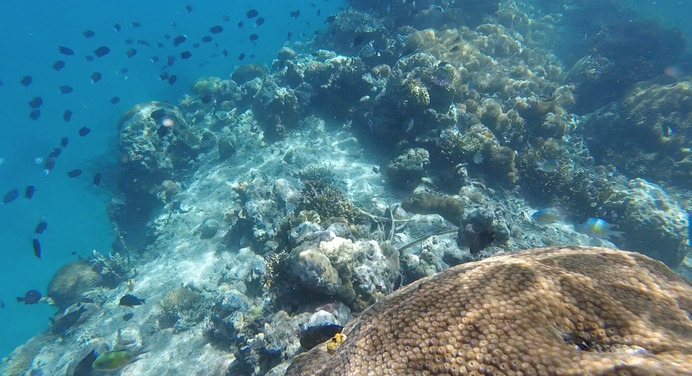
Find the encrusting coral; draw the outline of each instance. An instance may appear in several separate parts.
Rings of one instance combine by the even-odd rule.
[[[487,374],[498,375],[541,374],[578,375],[588,374],[609,375],[621,374],[652,375],[689,374],[692,357],[692,286],[661,263],[640,254],[594,247],[551,247],[500,256],[458,266],[408,285],[371,307],[344,328],[345,339],[331,354],[324,343],[295,358],[286,375],[324,375],[337,373],[343,375],[387,374],[408,375],[419,374],[438,375]]]

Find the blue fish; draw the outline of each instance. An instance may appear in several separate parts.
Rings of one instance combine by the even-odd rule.
[[[530,216],[533,222],[539,225],[545,225],[557,222],[560,218],[558,214],[555,210],[547,208],[549,209],[542,209],[535,212]]]
[[[624,232],[612,230],[618,226],[616,225],[607,223],[605,220],[598,218],[589,218],[583,223],[575,226],[576,230],[580,232],[588,235],[594,238],[602,239],[607,240],[611,240],[611,237],[622,237]]]

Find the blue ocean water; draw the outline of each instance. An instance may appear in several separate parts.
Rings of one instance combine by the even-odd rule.
[[[0,311],[0,355],[4,356],[33,335],[46,328],[55,309],[46,304],[26,305],[15,301],[28,290],[35,289],[43,294],[52,275],[60,266],[81,256],[86,257],[95,249],[107,254],[113,237],[106,210],[116,188],[113,173],[118,158],[116,125],[121,115],[132,105],[151,100],[174,101],[188,90],[190,83],[203,76],[228,77],[236,65],[252,62],[269,65],[291,29],[294,41],[304,38],[325,27],[324,19],[344,4],[337,0],[319,1],[314,8],[308,1],[275,2],[149,1],[88,2],[69,0],[43,3],[12,2],[5,4],[0,16],[0,31],[4,36],[0,48],[0,68],[2,115],[0,146],[0,196],[12,189],[20,189],[20,198],[0,207],[0,299],[5,305]],[[63,150],[50,174],[44,174],[43,162],[54,148],[58,147],[62,137],[69,137],[69,145]],[[176,63],[164,70],[179,77],[173,86],[159,78],[168,56],[176,56]],[[31,120],[29,101],[38,96],[43,99],[38,120]],[[84,58],[100,46],[109,46],[111,53],[89,62]],[[255,8],[265,20],[264,25],[254,26],[245,11]],[[41,235],[33,234],[34,227],[45,215],[49,228]],[[32,241],[39,238],[42,246],[41,261],[33,255]],[[31,200],[23,198],[26,185],[35,185],[36,193]],[[77,167],[85,172],[77,178],[69,179],[66,173]],[[99,187],[92,186],[92,177],[97,171],[104,176]],[[185,34],[188,40],[176,48],[171,39]],[[68,47],[76,53],[72,56],[59,54],[58,46]],[[69,85],[75,90],[67,95],[58,93],[61,85]],[[66,66],[58,72],[52,66],[56,60],[65,60]],[[102,73],[102,80],[93,84],[90,78],[93,72]],[[86,126],[92,130],[86,137],[80,137],[77,130]],[[223,26],[223,33],[211,34],[209,28],[216,25]],[[26,74],[34,81],[26,87],[19,83]],[[69,123],[62,118],[66,109],[74,113]],[[298,9],[302,11],[300,18],[290,18],[289,12]],[[190,50],[192,57],[182,61],[179,53]],[[205,34],[214,37],[208,44],[200,41]],[[134,47],[138,52],[129,59],[125,53]],[[96,34],[90,39],[82,34],[90,29]],[[255,33],[260,36],[253,43],[248,36]],[[247,56],[241,63],[237,58],[242,52]],[[116,96],[121,100],[114,105],[110,99]],[[150,60],[154,55],[161,59],[154,64]],[[116,23],[122,27],[118,33],[113,27]]]

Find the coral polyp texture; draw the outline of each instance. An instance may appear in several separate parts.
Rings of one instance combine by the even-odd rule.
[[[692,362],[692,286],[661,263],[640,254],[595,247],[551,247],[498,256],[448,269],[434,276],[422,279],[394,293],[371,307],[344,328],[345,340],[330,354],[326,342],[295,358],[286,375],[374,375],[385,374],[408,375],[527,375],[531,374],[572,375],[657,375],[690,374]]]

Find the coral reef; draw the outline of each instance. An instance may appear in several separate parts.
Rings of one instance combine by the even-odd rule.
[[[682,187],[688,187],[692,182],[692,125],[692,81],[688,80],[675,83],[665,84],[647,82],[636,85],[628,91],[619,105],[613,105],[595,113],[588,120],[582,129],[594,157],[599,163],[612,164],[631,176],[659,180]],[[616,145],[608,140],[614,139],[622,140]]]
[[[181,111],[171,104],[160,102],[149,102],[134,106],[123,115],[118,123],[119,174],[118,185],[126,200],[116,209],[111,210],[111,219],[118,224],[125,241],[130,244],[145,244],[144,224],[153,210],[161,206],[161,202],[170,199],[166,182],[176,181],[184,177],[195,165],[196,159],[200,153],[213,147],[202,142],[202,134],[190,127]]]
[[[92,268],[88,262],[84,261],[76,261],[67,264],[58,269],[50,281],[47,288],[47,294],[57,306],[63,309],[82,300],[83,294],[89,290],[99,287],[103,281],[102,276]]]
[[[653,78],[661,73],[664,69],[677,63],[687,47],[681,31],[665,29],[652,21],[628,18],[617,19],[607,20],[605,25],[599,25],[600,33],[587,33],[586,44],[565,53],[572,54],[582,51],[583,55],[566,74],[565,81],[576,85],[577,107],[582,110],[593,110],[617,98],[633,84]],[[564,15],[568,23],[574,16],[574,12],[585,12],[587,8],[580,7]],[[594,21],[588,20],[577,27],[588,29]],[[610,9],[609,14],[617,13]],[[596,22],[604,23],[603,19]]]
[[[392,290],[397,271],[392,267],[393,261],[385,255],[375,241],[353,241],[322,232],[323,239],[317,238],[318,244],[307,242],[293,249],[283,266],[289,277],[296,281],[296,285],[311,292],[304,297],[307,301],[329,297],[334,298],[348,305],[354,309],[359,310],[374,302]]]
[[[320,217],[325,219],[334,218],[343,218],[350,222],[354,222],[360,215],[355,205],[348,200],[339,189],[330,183],[322,180],[309,180],[304,182],[296,208],[297,211],[315,211]]]
[[[403,189],[411,189],[416,187],[421,181],[425,174],[425,168],[429,163],[429,154],[425,149],[419,148],[410,149],[393,160],[387,165],[386,176],[389,183],[396,187]]]
[[[672,268],[678,266],[686,254],[691,250],[689,234],[690,224],[687,212],[669,195],[660,187],[641,179],[634,179],[627,182],[626,186],[617,190],[603,204],[603,208],[609,212],[618,225],[618,229],[628,235],[619,243],[628,249],[634,249],[648,256],[662,261]]]
[[[159,303],[162,310],[164,320],[161,322],[166,326],[174,326],[178,330],[182,330],[186,329],[190,322],[198,322],[202,320],[203,310],[200,308],[203,302],[201,293],[187,286],[185,287],[179,287],[169,290]]]
[[[286,375],[327,375],[338,369],[343,374],[367,374],[388,370],[401,374],[415,373],[450,374],[501,372],[576,374],[589,373],[614,374],[623,369],[639,374],[674,374],[687,371],[692,359],[690,346],[692,329],[688,315],[692,305],[692,286],[660,263],[639,254],[600,248],[577,247],[565,248],[556,247],[530,250],[458,266],[405,287],[371,307],[344,328],[345,339],[333,353],[328,353],[326,344],[319,345],[294,359]]]
[[[459,233],[457,241],[461,247],[462,244],[469,247],[471,254],[477,254],[482,250],[492,244],[506,244],[510,236],[510,228],[500,208],[476,208],[465,213],[460,225]]]

